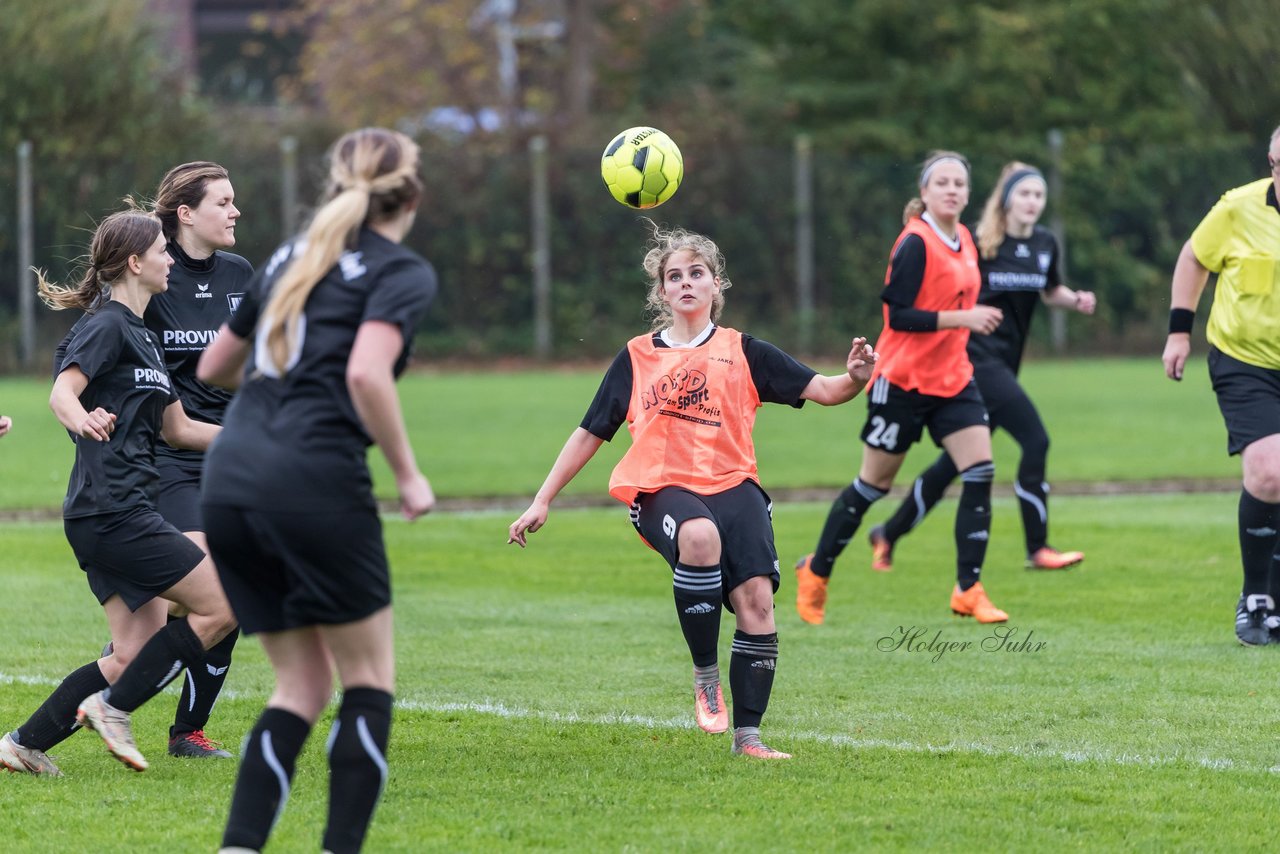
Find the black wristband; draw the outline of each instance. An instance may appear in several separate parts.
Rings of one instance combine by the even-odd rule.
[[[1182,308],[1174,308],[1170,310],[1169,325],[1169,333],[1185,333],[1190,334],[1192,331],[1195,314],[1193,310]]]

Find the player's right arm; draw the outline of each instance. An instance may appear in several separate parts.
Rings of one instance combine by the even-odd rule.
[[[1184,309],[1194,312],[1207,282],[1210,271],[1197,257],[1192,246],[1192,240],[1188,240],[1182,248],[1173,273],[1170,309]],[[1162,358],[1167,377],[1176,381],[1182,380],[1185,363],[1191,351],[1190,332],[1169,332]]]
[[[551,503],[559,493],[581,470],[605,441],[579,426],[569,437],[529,507],[509,528],[508,544],[515,543],[523,549],[527,543],[526,534],[537,532],[546,522]]]
[[[89,379],[77,364],[62,370],[55,381],[50,398],[50,407],[61,424],[74,435],[98,441],[108,441],[116,423],[116,415],[100,407],[89,413],[78,399],[89,383]]]

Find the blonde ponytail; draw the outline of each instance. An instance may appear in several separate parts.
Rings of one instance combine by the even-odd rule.
[[[418,146],[404,134],[379,128],[368,128],[345,134],[331,149],[327,200],[315,214],[304,236],[305,247],[289,266],[274,287],[264,313],[267,356],[278,375],[283,375],[298,341],[302,314],[311,292],[338,261],[344,251],[354,245],[360,228],[367,222],[384,220],[420,198],[423,184],[417,175]]]

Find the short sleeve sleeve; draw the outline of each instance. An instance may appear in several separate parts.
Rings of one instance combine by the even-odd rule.
[[[118,360],[124,345],[123,329],[114,314],[97,313],[70,339],[58,370],[59,374],[72,365],[77,365],[90,381],[110,370]]]
[[[435,271],[428,262],[418,260],[392,265],[379,276],[366,303],[361,321],[383,321],[399,327],[406,343],[411,342],[419,320],[437,292],[437,281]]]
[[[1233,230],[1234,218],[1231,203],[1224,197],[1211,209],[1194,231],[1190,240],[1192,249],[1196,257],[1203,266],[1213,272],[1222,272]]]
[[[630,404],[634,372],[629,351],[625,346],[615,358],[606,373],[589,408],[579,426],[604,441],[611,441],[619,428],[625,423]]]
[[[770,343],[744,334],[743,345],[753,381],[762,402],[778,403],[799,408],[805,403],[801,395],[817,372]]]

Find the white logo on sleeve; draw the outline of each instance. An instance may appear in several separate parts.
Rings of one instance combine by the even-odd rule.
[[[355,252],[345,252],[339,259],[338,263],[343,276],[344,280],[351,281],[362,276],[367,272],[367,268],[362,264],[362,252],[357,251]]]

